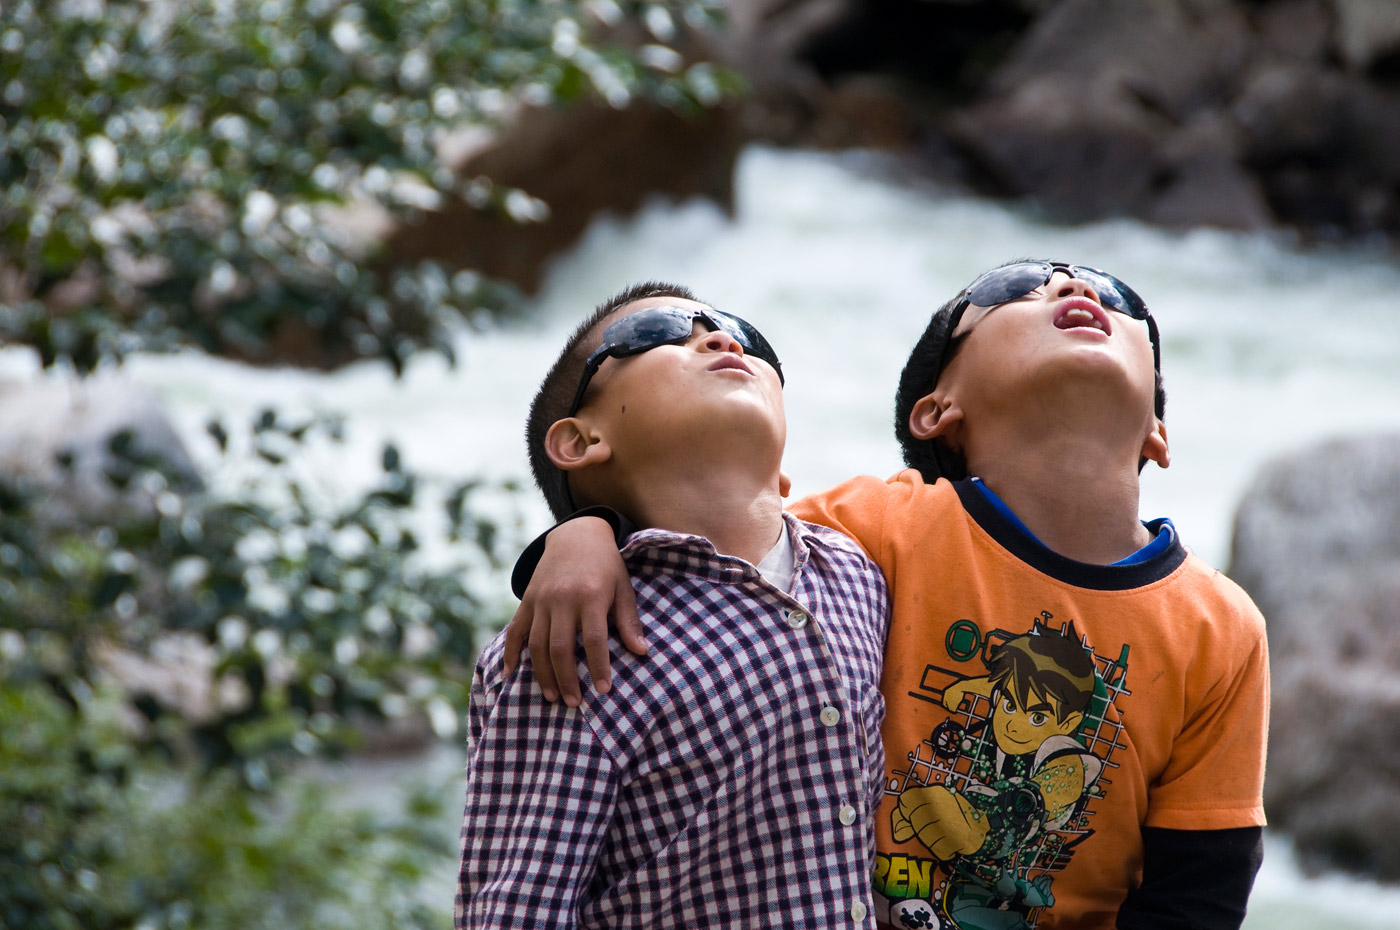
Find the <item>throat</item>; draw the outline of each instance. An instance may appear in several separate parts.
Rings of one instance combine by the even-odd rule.
[[[1152,541],[1152,533],[1141,523],[1138,513],[1139,498],[1135,482],[1131,488],[1104,488],[1074,484],[1057,487],[1036,487],[992,478],[981,482],[983,492],[988,494],[989,500],[1035,541],[1063,557],[1088,564],[1107,565],[1128,558]]]

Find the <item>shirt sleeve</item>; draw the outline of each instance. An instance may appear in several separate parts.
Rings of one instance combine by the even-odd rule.
[[[1262,795],[1269,711],[1269,680],[1267,644],[1263,631],[1263,621],[1251,604],[1243,617],[1256,631],[1247,654],[1218,673],[1217,683],[1195,711],[1173,743],[1170,762],[1151,789],[1145,826],[1175,830],[1222,830],[1247,827],[1262,827],[1265,823]]]
[[[491,674],[480,667],[473,685],[469,722],[466,801],[461,836],[461,860],[455,910],[455,929],[539,927],[568,928],[577,926],[580,898],[593,880],[599,852],[616,805],[618,788],[616,769],[580,709],[544,701],[526,659],[508,679],[497,667],[494,682],[480,683]]]
[[[1128,895],[1117,916],[1117,930],[1238,930],[1243,922],[1250,893],[1263,858],[1262,827],[1204,831],[1176,831],[1149,827],[1143,830],[1144,859],[1142,884]]]
[[[511,582],[512,590],[517,598],[523,598],[544,551],[547,538],[550,532],[567,522],[580,517],[593,516],[604,520],[612,528],[616,545],[621,550],[628,536],[638,528],[624,515],[612,508],[600,504],[576,511],[538,535],[526,547],[518,558],[512,571]]]

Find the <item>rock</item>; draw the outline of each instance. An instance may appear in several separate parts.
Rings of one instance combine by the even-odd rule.
[[[430,258],[512,282],[528,293],[538,288],[546,258],[572,245],[596,214],[607,211],[625,214],[637,210],[649,197],[708,198],[728,208],[732,207],[732,176],[740,145],[738,111],[721,106],[690,117],[656,104],[633,102],[620,110],[600,103],[580,103],[565,109],[532,107],[522,109],[505,130],[467,158],[458,171],[466,178],[483,175],[502,185],[522,189],[548,206],[546,215],[518,224],[455,200],[413,225],[401,225],[388,235],[385,246],[391,264]]]
[[[1037,19],[1001,67],[992,74],[987,89],[993,95],[1005,93],[1032,80],[1052,77],[1064,86],[1084,89],[1117,85],[1136,97],[1140,105],[1180,124],[1203,107],[1212,107],[1229,98],[1248,55],[1249,27],[1242,10],[1233,0],[1060,0]],[[1089,96],[1079,106],[1090,109],[1098,100]]]
[[[30,382],[0,384],[0,467],[7,476],[27,479],[45,490],[45,516],[64,521],[103,514],[120,507],[151,508],[164,488],[135,484],[120,489],[107,476],[108,471],[121,470],[123,463],[110,447],[115,437],[130,434],[130,454],[139,457],[154,457],[164,461],[173,490],[192,491],[203,484],[196,467],[171,424],[160,400],[151,392],[118,375],[100,374],[81,380],[53,374]]]
[[[956,114],[951,122],[954,139],[976,164],[978,173],[993,180],[1002,193],[1034,199],[1062,218],[1074,221],[1128,213],[1150,193],[1156,172],[1156,154],[1166,142],[1171,123],[1143,106],[1126,87],[1107,79],[1078,84],[1048,77],[1029,80],[997,98]]]
[[[1400,6],[1389,0],[871,0],[733,0],[732,61],[752,79],[756,95],[745,104],[749,132],[779,144],[883,146],[903,155],[919,173],[978,188],[980,193],[1032,200],[1070,221],[1126,215],[1173,227],[1206,225],[1247,230],[1283,224],[1326,237],[1400,233]],[[919,165],[931,151],[939,163]]]
[[[1271,66],[1256,72],[1230,111],[1242,134],[1244,155],[1266,189],[1273,209],[1280,218],[1307,227],[1329,227],[1358,234],[1397,229],[1396,187],[1400,184],[1400,92],[1372,86],[1362,79],[1314,64],[1291,63]]]
[[[917,114],[895,80],[869,75],[842,78],[834,84],[823,111],[826,117],[808,134],[813,141],[825,147],[891,148],[909,148],[919,140],[915,129]]]
[[[1332,0],[1337,26],[1337,48],[1345,63],[1357,71],[1366,71],[1380,58],[1400,52],[1400,6],[1392,0]]]
[[[1217,113],[1208,113],[1197,119],[1172,136],[1159,154],[1163,164],[1145,216],[1150,222],[1169,227],[1186,228],[1202,226],[1244,230],[1264,228],[1272,224],[1272,214],[1260,180],[1241,164],[1239,134],[1232,124]]]
[[[1242,132],[1246,155],[1252,163],[1266,167],[1292,159],[1325,159],[1335,156],[1345,129],[1345,105],[1352,87],[1345,77],[1316,63],[1288,63],[1263,67],[1249,77],[1229,112]]]
[[[743,71],[759,97],[770,97],[814,87],[815,75],[804,59],[804,51],[814,38],[839,32],[859,8],[859,4],[851,0],[732,0],[727,4],[728,16],[725,60]]]
[[[1400,877],[1400,766],[1400,600],[1400,435],[1330,442],[1277,460],[1263,470],[1237,509],[1230,574],[1252,595],[1268,621],[1273,679],[1273,699],[1265,799],[1271,824],[1293,835],[1304,861],[1314,866],[1342,867],[1392,881]]]
[[[958,140],[983,171],[1015,196],[1032,196],[1060,216],[1073,220],[1128,214],[1152,214],[1158,193],[1177,184],[1169,199],[1155,211],[1174,224],[1195,222],[1196,215],[1213,224],[1252,227],[1269,218],[1263,202],[1228,156],[1175,165],[1165,156],[1176,133],[1228,97],[1245,52],[1243,19],[1231,3],[1200,0],[1064,0],[1043,14],[988,83],[987,97],[953,117]],[[1220,210],[1203,210],[1201,198],[1226,192]]]
[[[1275,0],[1258,8],[1254,15],[1259,54],[1264,61],[1324,63],[1332,48],[1334,16],[1331,0]]]

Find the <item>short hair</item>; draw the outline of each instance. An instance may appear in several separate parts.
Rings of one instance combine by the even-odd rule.
[[[914,405],[935,388],[939,377],[958,353],[969,332],[956,336],[951,333],[953,313],[965,292],[965,287],[934,312],[927,327],[916,343],[901,373],[895,400],[895,434],[907,466],[918,470],[925,481],[931,484],[941,476],[953,482],[968,477],[965,456],[948,446],[941,438],[919,439],[912,434],[908,424]],[[1166,393],[1160,370],[1154,370],[1154,412],[1158,419],[1165,420]],[[1146,465],[1144,457],[1139,463],[1139,472]],[[1016,259],[999,267],[1027,260]]]
[[[554,465],[546,452],[545,437],[552,424],[569,415],[569,408],[585,369],[588,358],[597,347],[594,333],[608,316],[629,303],[652,297],[667,297],[695,301],[695,297],[687,287],[653,280],[633,284],[599,304],[589,316],[576,327],[541,383],[531,403],[526,424],[526,443],[532,475],[556,520],[564,520],[574,509],[566,474]]]

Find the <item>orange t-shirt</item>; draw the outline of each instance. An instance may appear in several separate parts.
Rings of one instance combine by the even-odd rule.
[[[1242,589],[1174,542],[1164,551],[1136,565],[1094,566],[1062,558],[1026,536],[967,482],[926,484],[915,470],[904,470],[888,481],[863,476],[794,504],[794,516],[841,530],[859,541],[887,576],[893,603],[882,685],[887,704],[885,796],[876,823],[878,853],[874,875],[878,920],[899,927],[1022,930],[1026,928],[1111,928],[1124,897],[1141,880],[1143,826],[1187,831],[1263,826],[1262,786],[1268,711],[1267,651],[1263,618]]]

